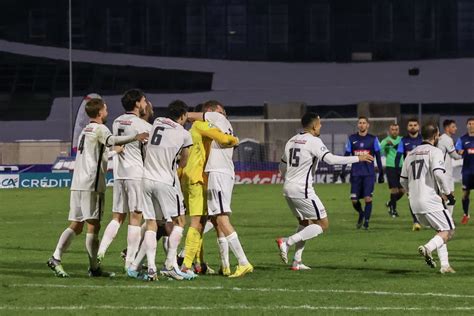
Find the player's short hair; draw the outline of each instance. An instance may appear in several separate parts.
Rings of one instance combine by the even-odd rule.
[[[139,89],[130,89],[125,92],[121,99],[122,104],[123,108],[127,111],[132,111],[135,107],[136,102],[140,102],[140,101],[145,95],[143,91]]]
[[[89,118],[96,118],[99,114],[100,110],[102,110],[104,108],[105,104],[103,100],[98,98],[92,98],[86,103],[85,108],[86,114],[87,114]]]
[[[194,108],[194,112],[202,112],[203,110],[203,103],[201,103],[197,104]]]
[[[221,102],[220,102],[216,100],[208,100],[203,104],[202,109],[203,112],[207,112],[210,108],[212,111],[216,111],[219,105],[220,106],[223,108],[225,108],[224,107]]]
[[[445,128],[454,123],[455,123],[455,120],[449,119],[447,119],[443,121],[443,128]]]
[[[466,123],[469,123],[470,121],[474,121],[474,117],[471,117],[467,119]]]
[[[362,119],[366,120],[367,123],[369,123],[369,121],[368,117],[364,116],[359,116],[358,119],[358,121]]]
[[[390,126],[390,127],[394,126],[399,127],[399,124],[394,122],[395,123],[391,123]]]
[[[188,112],[188,107],[186,103],[184,101],[180,100],[174,100],[168,105],[167,112],[167,117],[175,121],[179,119],[180,117]]]
[[[433,138],[438,132],[439,131],[437,125],[432,123],[427,123],[422,127],[421,134],[423,139],[425,140],[429,140]]]
[[[418,125],[419,123],[418,119],[414,118],[410,118],[409,120],[408,118],[408,123],[412,122],[416,122]]]
[[[319,119],[319,115],[317,113],[311,112],[306,112],[301,119],[301,123],[303,128],[308,128],[310,127],[314,120]]]

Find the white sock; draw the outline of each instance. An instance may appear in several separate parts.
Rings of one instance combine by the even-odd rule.
[[[99,248],[98,254],[104,255],[112,242],[115,238],[117,234],[120,227],[120,223],[119,222],[115,220],[111,220],[107,226],[102,237],[102,239]]]
[[[90,266],[91,270],[95,270],[98,268],[97,257],[98,250],[99,246],[99,243],[98,234],[88,233],[86,235],[86,243],[85,241],[87,251],[89,256]]]
[[[446,267],[450,266],[448,256],[448,251],[446,243],[445,243],[437,249],[438,257],[440,261],[442,267]]]
[[[296,243],[295,244],[295,248],[294,261],[302,262],[302,254],[304,250],[305,246],[305,242],[306,241],[302,240]],[[298,233],[299,232],[305,228],[305,226],[299,225],[297,228],[296,232]]]
[[[146,222],[144,222],[141,226],[141,239],[145,238],[144,237],[145,231],[146,233],[147,227]]]
[[[165,255],[166,257],[168,252],[169,246],[169,237],[167,236],[163,236],[162,239],[163,250],[164,250]]]
[[[64,230],[59,239],[55,250],[53,254],[53,257],[58,260],[61,260],[62,254],[67,250],[75,236],[75,231],[68,227]]]
[[[288,246],[291,246],[301,241],[305,241],[309,239],[311,239],[323,233],[322,227],[316,224],[312,224],[305,227],[305,228],[300,231],[289,237],[287,241],[286,241]]]
[[[151,230],[147,230],[144,236],[144,240],[143,244],[145,245],[145,249],[147,260],[148,268],[153,270],[156,271],[156,265],[155,261],[156,255],[156,248],[157,244],[156,237],[156,232]]]
[[[144,241],[145,240],[143,240],[139,248],[139,250],[135,258],[131,264],[130,263],[129,269],[136,271],[138,270],[138,268],[141,264],[146,255],[146,245]]]
[[[424,245],[427,250],[431,252],[441,247],[444,243],[443,239],[440,236],[436,235],[426,244]]]
[[[229,245],[226,237],[219,237],[218,239],[217,237],[217,242],[221,259],[221,263],[223,268],[230,267],[229,258]]]
[[[451,216],[453,215],[454,205],[447,205],[447,208]]]
[[[203,230],[203,234],[205,234],[214,228],[214,226],[211,221],[207,221],[205,225]]]
[[[125,266],[127,269],[134,260],[138,251],[140,245],[141,233],[141,227],[139,226],[128,225],[127,244],[127,254],[126,259]]]
[[[168,249],[167,256],[165,264],[167,269],[170,269],[176,265],[176,260],[177,250],[181,240],[183,233],[183,228],[177,225],[175,225],[168,239]]]
[[[239,265],[244,266],[242,265],[246,265],[249,263],[243,249],[239,240],[236,232],[233,232],[233,233],[226,237],[230,248],[238,260]]]

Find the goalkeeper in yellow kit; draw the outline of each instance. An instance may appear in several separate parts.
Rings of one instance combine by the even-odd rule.
[[[206,121],[195,121],[190,130],[192,136],[193,144],[189,151],[189,156],[187,164],[183,170],[181,176],[181,184],[187,210],[190,217],[191,221],[187,234],[185,244],[185,255],[182,267],[183,271],[191,269],[194,260],[201,250],[203,229],[207,219],[207,175],[204,170],[210,151],[211,141],[215,141],[220,145],[224,147],[233,147],[237,145],[239,141],[236,137],[224,133],[219,129]],[[202,112],[218,112],[225,115],[223,107],[216,102],[212,101],[207,101],[202,108]],[[230,267],[223,265],[221,268],[224,275],[230,274]],[[221,245],[219,240],[219,248],[229,246]],[[221,258],[224,262],[228,262],[227,258]],[[223,252],[221,248],[221,257]]]

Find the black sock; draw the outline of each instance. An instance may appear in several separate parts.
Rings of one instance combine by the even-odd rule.
[[[360,214],[364,213],[363,212],[362,207],[360,201],[355,202],[357,203],[352,203],[354,209]]]
[[[462,199],[462,204],[463,210],[465,215],[468,215],[469,213],[469,207],[470,199],[468,198],[464,199]]]
[[[390,196],[390,206],[394,209],[396,209],[397,205],[397,200],[400,198],[397,198],[399,194],[400,193],[391,193]]]
[[[368,222],[371,216],[372,210],[372,202],[366,202],[365,205],[364,217],[366,222]]]
[[[396,199],[397,201],[401,199],[403,197],[404,193],[399,191],[396,195],[397,195]]]

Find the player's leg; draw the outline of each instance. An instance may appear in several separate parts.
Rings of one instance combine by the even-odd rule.
[[[424,245],[420,246],[418,249],[419,253],[425,258],[425,262],[432,268],[436,267],[436,264],[432,257],[432,252],[436,250],[441,264],[441,268],[440,272],[444,273],[449,272],[451,273],[455,271],[449,265],[448,253],[446,243],[453,237],[455,228],[451,216],[447,210],[443,210],[419,215],[420,222],[431,227],[437,231],[437,234],[429,241]]]
[[[364,222],[363,227],[367,230],[369,226],[369,222],[371,217],[372,209],[372,198],[374,189],[375,181],[375,176],[364,176],[363,179],[362,191],[362,195],[364,198],[365,205],[364,210]]]
[[[358,218],[356,226],[357,229],[361,228],[363,223],[364,217],[364,212],[362,208],[362,206],[359,200],[362,196],[361,194],[362,190],[362,184],[361,177],[359,176],[351,176],[351,194],[350,196],[353,208],[355,209],[358,214]]]
[[[184,195],[187,196],[187,210],[190,217],[190,225],[186,236],[185,245],[185,252],[182,270],[186,271],[192,268],[192,265],[200,248],[202,238],[203,226],[203,215],[208,215],[204,208],[204,188],[202,184],[199,183],[195,184],[188,184]]]
[[[288,204],[294,215],[298,218],[301,228],[299,227],[296,233],[286,238],[276,239],[280,250],[280,256],[285,264],[288,262],[288,250],[291,246],[295,245],[297,251],[301,252],[305,241],[316,237],[328,228],[329,224],[324,206],[321,202],[319,198],[316,196],[309,199],[302,199],[286,198]]]
[[[134,180],[125,180],[126,188],[126,194],[128,203],[127,208],[130,212],[129,223],[127,231],[127,254],[125,262],[125,269],[127,269],[134,260],[136,256],[139,249],[141,238],[141,234],[142,230],[141,228],[143,215],[142,214],[143,208],[144,210],[144,205],[142,181]]]
[[[221,274],[225,276],[229,276],[231,274],[229,256],[229,244],[223,232],[219,228],[217,224],[217,220],[216,217],[212,216],[211,218],[211,222],[212,222],[215,228],[217,237],[217,245],[218,245],[221,262],[221,266],[219,270],[219,274]]]
[[[113,190],[113,202],[112,219],[109,223],[104,231],[100,244],[98,254],[98,260],[102,262],[106,252],[108,248],[116,236],[120,227],[125,220],[128,211],[126,198],[127,196],[125,191],[124,182],[126,180],[120,180],[118,179],[114,181]]]
[[[63,253],[66,252],[75,236],[80,234],[83,229],[84,222],[72,221],[68,227],[64,230],[59,239],[52,257],[48,260],[47,264],[54,272],[56,276],[61,277],[69,277],[69,275],[62,266],[61,262]]]
[[[474,179],[470,179],[470,178],[474,178],[474,176],[463,174],[462,177],[462,184],[463,188],[462,193],[462,200],[463,216],[461,222],[461,224],[467,224],[469,220],[470,216],[469,211],[470,198],[469,200],[470,195],[471,183],[469,182],[474,182]]]

